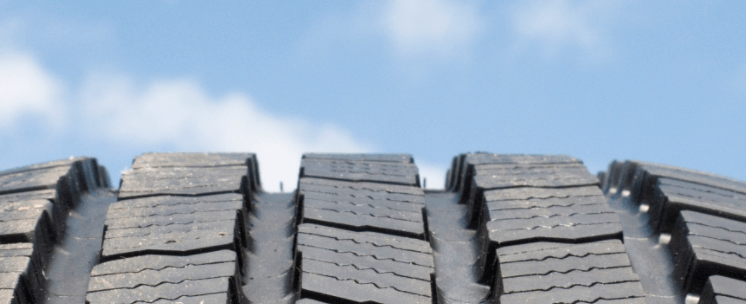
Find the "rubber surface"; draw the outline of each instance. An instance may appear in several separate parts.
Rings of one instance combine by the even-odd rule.
[[[304,154],[295,192],[269,193],[262,190],[257,157],[250,153],[147,153],[134,159],[132,169],[123,174],[118,190],[112,190],[105,170],[91,158],[75,158],[0,171],[0,303],[297,303],[301,304],[402,303],[746,303],[746,183],[697,171],[635,161],[612,162],[608,170],[592,176],[578,159],[562,155],[508,155],[483,153],[458,154],[451,163],[444,190],[423,190],[415,159],[408,154]]]

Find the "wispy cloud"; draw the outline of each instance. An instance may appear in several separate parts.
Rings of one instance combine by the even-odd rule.
[[[164,79],[137,86],[129,77],[96,74],[89,77],[80,88],[69,88],[29,53],[18,52],[0,54],[0,134],[15,132],[22,119],[35,122],[52,122],[42,126],[41,132],[66,131],[85,132],[86,138],[111,145],[150,151],[157,147],[167,147],[172,151],[250,151],[258,154],[264,187],[270,191],[278,191],[281,180],[288,190],[294,187],[298,175],[301,155],[305,152],[366,152],[374,150],[371,145],[357,140],[346,130],[330,124],[312,123],[299,118],[283,117],[262,110],[251,97],[243,93],[231,93],[220,96],[209,95],[199,82],[187,79]],[[69,128],[58,128],[66,124]]]
[[[460,57],[469,51],[482,32],[485,22],[479,11],[477,1],[434,0],[390,0],[388,1],[361,2],[354,8],[342,13],[328,15],[311,28],[307,36],[300,44],[304,52],[322,50],[326,52],[334,49],[330,45],[337,47],[350,42],[360,45],[383,45],[382,51],[386,51],[397,60],[422,60],[444,62]]]
[[[475,2],[470,2],[446,0],[398,0],[388,2],[380,18],[388,38],[399,55],[406,56],[433,56],[441,58],[453,56],[455,52],[468,50],[482,29],[483,22]]]
[[[64,87],[57,78],[49,74],[34,57],[27,54],[15,52],[0,53],[0,133],[12,130],[15,123],[20,119],[28,116],[40,118],[39,121],[43,121],[58,125],[62,122],[64,114],[60,104]]]
[[[611,55],[610,42],[605,31],[608,22],[614,18],[613,12],[619,7],[615,1],[579,1],[557,0],[538,0],[522,2],[513,10],[511,23],[522,48],[531,45],[538,45],[544,54],[551,57],[567,49],[579,51],[585,56],[589,56],[595,60],[606,58]]]
[[[198,82],[187,79],[166,79],[138,86],[125,77],[95,75],[82,88],[82,108],[86,123],[91,125],[100,139],[137,145],[144,148],[165,144],[179,151],[249,151],[258,153],[263,181],[267,189],[277,191],[280,180],[290,188],[296,183],[302,152],[367,152],[373,147],[357,140],[348,132],[334,125],[312,124],[301,119],[283,117],[261,110],[250,97],[242,93],[233,93],[222,96],[211,96]]]

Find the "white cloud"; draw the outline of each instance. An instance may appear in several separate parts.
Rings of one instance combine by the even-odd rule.
[[[125,142],[146,148],[156,145],[166,145],[181,151],[245,151],[256,152],[260,163],[261,176],[264,188],[271,191],[278,191],[280,180],[286,185],[285,189],[295,188],[302,152],[370,152],[371,147],[354,139],[348,132],[332,125],[315,125],[299,119],[280,117],[261,110],[250,97],[239,93],[228,94],[220,97],[210,96],[197,82],[185,79],[155,81],[143,87],[138,87],[126,78],[96,75],[89,80],[82,90],[83,104],[87,122],[95,127],[99,136],[116,142]]]
[[[448,60],[461,57],[468,51],[483,29],[485,22],[478,10],[476,1],[440,0],[390,0],[388,1],[360,2],[358,6],[352,10],[339,14],[328,15],[309,30],[307,37],[300,42],[301,54],[313,53],[349,42],[365,45],[382,38],[395,57],[406,59]]]
[[[577,48],[585,54],[592,56],[596,59],[608,56],[610,51],[608,45],[608,40],[603,30],[606,23],[613,18],[611,12],[615,11],[615,1],[579,1],[557,0],[538,0],[522,2],[513,12],[512,25],[522,43],[539,43],[547,55],[553,55],[565,48]]]
[[[62,86],[56,78],[45,71],[38,61],[31,56],[19,53],[0,53],[0,127],[4,130],[10,130],[17,120],[27,116],[42,116],[42,120],[54,124],[59,124],[62,120],[63,111],[60,110],[60,105],[62,93]]]
[[[483,21],[474,3],[448,0],[393,0],[388,2],[381,17],[384,29],[396,50],[402,55],[409,56],[419,56],[424,55],[442,57],[452,56],[456,52],[468,48],[481,30]]]

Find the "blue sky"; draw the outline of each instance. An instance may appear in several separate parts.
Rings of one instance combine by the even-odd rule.
[[[302,151],[412,152],[430,186],[440,186],[452,156],[465,151],[488,151],[502,153],[562,153],[583,159],[592,172],[603,170],[612,159],[636,159],[692,168],[746,180],[746,23],[746,2],[664,1],[464,1],[439,0],[286,2],[265,1],[204,3],[181,1],[131,1],[114,4],[97,1],[48,2],[0,0],[0,169],[75,155],[96,156],[116,181],[135,156],[148,151],[257,151],[266,189],[276,190],[279,181],[294,185]]]

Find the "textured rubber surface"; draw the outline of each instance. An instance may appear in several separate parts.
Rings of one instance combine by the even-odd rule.
[[[199,303],[204,301],[208,303],[233,303],[236,288],[234,279],[237,275],[238,269],[236,261],[236,252],[227,250],[212,252],[187,256],[157,255],[143,255],[128,259],[121,259],[102,263],[93,268],[89,283],[87,300],[96,303],[132,303],[136,301],[153,302],[166,302]]]
[[[1,276],[0,303],[41,303],[45,298],[46,280],[43,269],[49,264],[49,259],[54,243],[65,233],[67,216],[80,202],[82,197],[101,188],[108,188],[109,184],[105,169],[99,167],[95,159],[89,158],[72,158],[3,171],[0,171],[0,244],[0,272]]]
[[[700,301],[701,304],[742,304],[746,303],[746,293],[743,291],[746,290],[746,282],[736,280],[721,276],[716,275],[714,276],[710,276],[701,296]]]
[[[426,228],[423,211],[425,198],[423,190],[419,186],[418,170],[410,156],[393,155],[389,158],[378,155],[332,155],[311,154],[303,157],[298,193],[299,214],[296,247],[298,258],[298,287],[301,297],[331,303],[433,303],[432,284],[431,280],[434,270],[432,251],[428,242],[424,241]]]
[[[622,303],[644,303],[644,292],[639,282],[639,277],[633,272],[623,244],[615,240],[579,244],[536,243],[498,248],[498,256],[500,273],[498,287],[501,295],[500,303],[546,303],[550,301],[561,303],[596,302],[600,300]]]
[[[702,172],[655,164],[633,161],[618,162],[614,161],[604,175],[603,188],[612,205],[617,206],[623,219],[625,238],[633,265],[640,276],[648,296],[648,302],[669,303],[694,302],[699,296],[699,303],[737,303],[746,297],[746,289],[734,287],[746,284],[737,280],[746,280],[746,252],[743,248],[746,243],[746,216],[746,183]]]
[[[148,153],[135,158],[131,170],[124,173],[118,190],[112,190],[105,169],[90,158],[75,158],[0,171],[0,303],[297,303],[302,304],[447,303],[746,303],[746,183],[697,171],[635,161],[613,162],[608,171],[592,176],[578,159],[561,155],[512,155],[481,153],[462,154],[453,158],[444,190],[421,189],[419,173],[413,157],[406,154],[304,154],[296,190],[288,193],[267,193],[261,189],[258,159],[252,153]]]
[[[472,270],[471,280],[461,284],[439,279],[449,274],[437,275],[438,289],[450,297],[442,297],[442,303],[474,303],[487,302],[512,303],[595,303],[601,301],[624,303],[644,303],[644,293],[638,277],[632,269],[621,241],[623,233],[619,218],[608,205],[599,187],[599,180],[590,174],[578,160],[566,156],[522,155],[501,155],[479,153],[462,155],[453,161],[454,166],[450,170],[448,187],[461,193],[460,203],[466,206],[462,227],[478,231],[467,245],[478,249],[469,256],[476,257],[474,264],[461,263]],[[457,292],[460,287],[474,289],[475,284],[491,286],[491,293],[483,293],[479,298]],[[444,260],[448,264],[460,263]],[[611,251],[616,257],[607,256]]]

